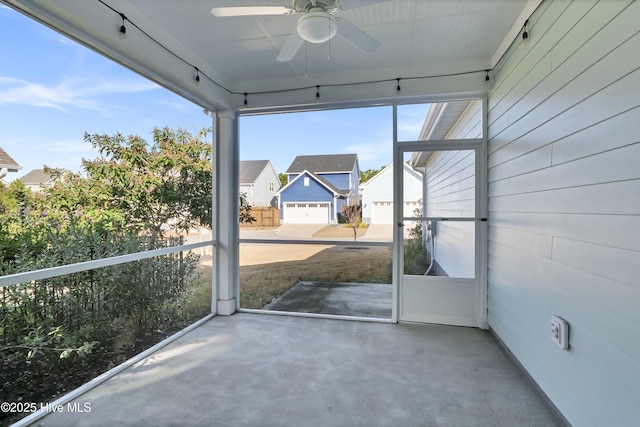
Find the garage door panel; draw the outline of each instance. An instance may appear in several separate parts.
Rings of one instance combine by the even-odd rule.
[[[375,224],[393,224],[393,202],[387,201],[377,201],[372,203],[372,211],[371,222]],[[408,201],[410,202],[405,202],[403,210],[403,217],[409,217],[414,216],[414,211],[422,206],[420,201]]]
[[[371,222],[375,224],[393,224],[393,203],[391,202],[377,201],[379,202],[373,202],[372,211],[372,217]]]
[[[328,224],[330,217],[330,203],[284,203],[284,214],[283,218],[285,223],[314,224]]]

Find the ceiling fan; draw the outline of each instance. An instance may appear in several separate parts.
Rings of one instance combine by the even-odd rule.
[[[291,6],[244,6],[214,7],[210,12],[217,17],[284,15],[299,15],[296,30],[292,32],[276,59],[282,62],[291,61],[305,41],[312,43],[323,43],[338,35],[365,53],[369,54],[375,52],[381,44],[368,34],[350,22],[340,17],[335,17],[336,13],[385,2],[390,0],[293,0]]]

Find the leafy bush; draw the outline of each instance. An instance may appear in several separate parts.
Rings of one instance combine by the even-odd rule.
[[[412,228],[409,229],[408,236],[404,243],[404,274],[411,275],[423,275],[427,270],[430,263],[430,256],[424,244],[423,233],[423,223],[421,219],[422,215],[422,208],[416,208],[413,213],[413,217],[417,219]]]
[[[187,229],[193,225],[211,226],[211,145],[201,139],[208,133],[205,129],[196,138],[182,130],[154,129],[153,145],[137,137],[85,135],[85,140],[101,153],[98,159],[83,162],[85,175],[49,170],[56,178],[56,185],[42,193],[32,193],[19,179],[8,185],[0,184],[0,276],[32,271],[178,245],[182,240],[162,236],[164,228]],[[175,253],[103,268],[22,283],[0,288],[0,374],[5,400],[44,401],[80,384],[148,347],[194,320],[183,308],[193,283],[197,278],[198,257],[191,253]]]
[[[194,278],[198,257],[190,253],[168,255],[52,278],[32,281],[3,288],[0,297],[0,355],[11,349],[23,349],[31,358],[48,350],[59,352],[62,357],[68,356],[70,348],[82,349],[84,355],[92,348],[85,343],[98,342],[104,343],[123,333],[124,328],[132,337],[138,337],[180,317],[181,304],[185,297],[185,282]],[[159,236],[130,234],[98,234],[90,226],[75,224],[62,229],[44,228],[48,243],[44,250],[27,243],[22,244],[12,263],[3,266],[6,272],[28,271],[154,249],[180,243],[174,239],[166,239]],[[56,331],[54,340],[48,339],[50,331]]]

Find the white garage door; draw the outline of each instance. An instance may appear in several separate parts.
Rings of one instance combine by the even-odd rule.
[[[384,202],[380,201],[378,202],[373,202],[372,207],[372,213],[371,222],[374,224],[393,224],[393,202]]]
[[[373,202],[372,207],[372,217],[371,222],[374,224],[393,224],[393,202],[387,201],[379,201],[377,202]],[[408,217],[414,216],[414,210],[420,207],[421,203],[418,201],[405,202],[403,216]]]
[[[283,222],[286,223],[309,224],[329,224],[330,203],[284,203],[284,209]]]

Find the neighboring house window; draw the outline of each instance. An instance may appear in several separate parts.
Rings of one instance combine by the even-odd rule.
[[[309,186],[309,177],[304,177],[304,186],[307,187]]]
[[[271,192],[275,191],[275,183],[271,181],[269,183],[269,191]]]

